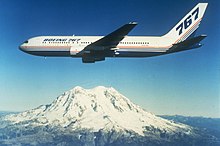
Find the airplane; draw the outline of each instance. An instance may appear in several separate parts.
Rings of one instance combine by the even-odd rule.
[[[198,28],[207,7],[208,3],[199,3],[186,15],[166,34],[162,36],[126,36],[137,24],[137,22],[131,22],[126,24],[109,34],[105,36],[42,36],[34,37],[29,39],[19,46],[20,50],[21,50],[29,54],[47,57],[47,56],[56,57],[81,57],[83,63],[94,63],[97,61],[103,61],[107,57],[148,57],[161,55],[173,53],[192,49],[201,47],[200,41],[202,41],[207,35],[203,35],[195,36],[195,33]]]

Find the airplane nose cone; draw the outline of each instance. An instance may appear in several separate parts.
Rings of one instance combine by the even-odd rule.
[[[26,52],[26,48],[23,44],[19,46],[19,49],[22,51]]]
[[[22,45],[20,45],[19,48],[21,51],[23,49]]]

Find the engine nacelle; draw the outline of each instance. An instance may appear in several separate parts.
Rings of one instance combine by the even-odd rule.
[[[84,63],[95,63],[95,59],[93,58],[84,58],[83,56],[82,61]]]
[[[82,58],[82,62],[85,63],[95,63],[95,61],[104,61],[105,59],[105,57],[103,56],[93,56],[90,54],[85,54],[87,53],[83,54]]]

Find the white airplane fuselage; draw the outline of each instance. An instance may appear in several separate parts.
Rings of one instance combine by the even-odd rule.
[[[63,57],[67,56],[76,57],[81,57],[78,53],[83,50],[86,46],[102,38],[104,36],[38,36],[40,37],[35,37],[28,40],[25,44],[25,41],[20,47],[24,51],[30,54],[40,56],[58,56]],[[106,57],[145,57],[157,55],[164,53],[171,47],[174,42],[175,41],[171,38],[161,37],[155,37],[135,36],[127,36],[114,48],[113,48],[107,52]]]
[[[97,61],[105,60],[105,57],[147,57],[160,55],[188,50],[195,48],[201,47],[200,41],[206,37],[205,35],[194,37],[196,29],[197,30],[205,12],[208,3],[199,3],[186,15],[166,34],[162,36],[126,36],[137,24],[136,22],[132,22],[123,26],[111,33],[105,36],[40,36],[31,38],[26,41],[21,45],[20,44],[20,49],[25,52],[30,54],[40,56],[75,57],[82,57],[82,61],[85,63],[93,63]]]

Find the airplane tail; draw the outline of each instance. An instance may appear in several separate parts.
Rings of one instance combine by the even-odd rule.
[[[163,36],[164,37],[168,37],[174,39],[175,42],[173,43],[175,44],[183,41],[190,37],[190,36],[195,34],[195,32],[199,26],[200,23],[202,19],[208,4],[209,3],[198,3],[188,14],[184,16],[182,20],[177,23],[168,33]]]

